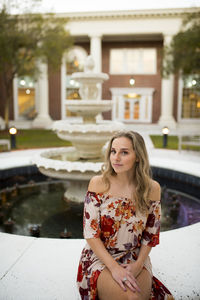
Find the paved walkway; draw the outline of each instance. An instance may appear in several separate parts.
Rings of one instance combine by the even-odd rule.
[[[0,300],[79,300],[75,282],[78,262],[81,250],[85,243],[83,239],[75,240],[76,239],[67,240],[27,237],[0,233]],[[199,275],[200,257],[200,223],[183,228],[161,233],[161,241],[160,245],[154,248],[150,254],[152,261],[154,274],[160,278],[174,294],[176,300],[183,299],[200,299],[200,279]],[[154,149],[149,138],[146,136],[145,138],[150,158],[151,165],[167,168],[195,175],[200,177],[200,155],[196,153],[182,151],[180,155],[177,151]],[[30,165],[33,155],[44,150],[36,150],[16,151],[0,153],[0,168],[1,170],[24,165]]]

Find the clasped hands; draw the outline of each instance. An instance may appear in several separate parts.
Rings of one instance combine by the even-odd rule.
[[[120,286],[125,292],[127,290],[126,287],[127,286],[131,291],[136,292],[140,292],[140,289],[137,282],[136,278],[138,274],[139,274],[141,270],[135,265],[131,263],[129,264],[125,264],[117,265],[113,268],[111,272],[112,276],[114,279]]]

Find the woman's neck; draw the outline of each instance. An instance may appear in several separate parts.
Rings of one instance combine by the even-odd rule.
[[[114,181],[116,181],[119,185],[120,186],[126,187],[129,186],[134,186],[135,179],[132,172],[131,173],[129,172],[124,173],[126,172],[122,173],[115,174],[117,175],[113,177]]]
[[[135,186],[134,181],[132,176],[132,181],[129,177],[128,174],[117,174],[116,176],[112,176],[110,179],[110,186],[108,192],[109,193],[114,196],[121,196],[125,197],[129,199],[132,199],[135,192]]]

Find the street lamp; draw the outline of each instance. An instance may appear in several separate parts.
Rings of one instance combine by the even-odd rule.
[[[11,127],[9,130],[11,145],[11,149],[15,149],[16,147],[16,139],[17,129],[15,127]]]
[[[166,148],[167,146],[168,137],[169,131],[169,129],[166,125],[165,128],[164,126],[162,130],[163,138],[163,147]]]

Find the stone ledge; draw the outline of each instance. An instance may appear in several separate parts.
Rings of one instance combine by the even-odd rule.
[[[76,276],[78,263],[81,251],[85,243],[84,239],[74,239],[68,240],[41,238],[36,238],[0,233],[0,255],[1,259],[0,274],[0,299],[13,300],[37,300],[78,300],[79,296],[76,287]],[[199,235],[200,223],[170,231],[165,232],[161,232],[161,244],[153,249],[150,254],[153,266],[153,273],[162,281],[163,281],[174,295],[176,300],[183,299],[198,300],[200,297],[199,265],[200,239]]]

